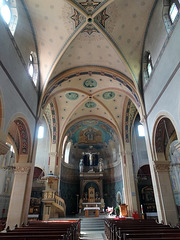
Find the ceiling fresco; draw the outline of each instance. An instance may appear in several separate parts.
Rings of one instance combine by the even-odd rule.
[[[87,148],[92,145],[98,145],[94,147],[97,148],[98,148],[99,143],[104,143],[109,144],[110,139],[111,140],[115,141],[116,138],[117,140],[117,136],[114,130],[107,124],[101,121],[93,119],[89,119],[87,120],[81,121],[75,124],[64,134],[68,136],[68,141],[72,140],[73,144],[80,143],[85,145],[86,147]],[[82,139],[83,138],[81,135],[85,136],[83,142]],[[81,145],[80,149],[82,147]],[[99,137],[96,136],[101,136]]]
[[[45,115],[52,132],[54,142],[61,142],[65,131],[71,126],[85,119],[96,119],[112,126],[119,136],[129,142],[129,134],[130,130],[128,126],[130,121],[137,111],[143,113],[142,100],[140,97],[140,89],[139,89],[141,78],[140,73],[144,39],[148,23],[156,2],[155,0],[77,0],[22,0],[27,11],[33,28],[37,46],[40,70],[39,71],[41,83],[40,89],[42,93],[40,101],[42,115]],[[130,106],[132,106],[133,111],[129,111]],[[53,108],[50,104],[53,103]]]

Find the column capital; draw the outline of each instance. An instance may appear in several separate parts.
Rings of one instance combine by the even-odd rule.
[[[50,151],[49,156],[56,156],[57,154],[57,152],[51,152]]]
[[[154,167],[157,172],[168,172],[169,170],[170,162],[168,161],[154,161]]]
[[[28,174],[31,168],[31,164],[27,164],[15,163],[14,165],[15,167],[15,171],[14,169],[15,173],[24,173]]]

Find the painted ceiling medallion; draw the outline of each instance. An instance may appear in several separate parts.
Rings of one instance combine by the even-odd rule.
[[[94,26],[95,25],[91,24],[88,23],[82,31],[83,32],[85,32],[89,34],[90,35],[95,32],[99,32],[98,31]],[[89,20],[88,19],[88,21],[89,21]]]
[[[111,99],[115,97],[115,93],[111,91],[110,91],[103,93],[103,98],[106,99]]]
[[[80,23],[84,20],[84,18],[78,11],[74,9],[74,14],[75,15],[71,16],[72,21],[73,19],[75,23],[75,27],[78,27]]]
[[[77,100],[79,96],[79,94],[75,92],[68,92],[70,93],[66,93],[66,98],[68,98],[70,100]]]
[[[98,14],[97,18],[96,18],[99,23],[105,28],[105,22],[109,17],[106,13],[106,9],[105,9],[100,13]]]
[[[98,85],[97,84],[96,80],[95,80],[91,78],[87,79],[86,79],[83,84],[85,86],[83,87],[90,88],[94,88]]]
[[[96,107],[96,103],[94,102],[88,101],[90,102],[86,102],[85,105],[86,108],[95,108]]]
[[[82,1],[78,3],[86,10],[88,14],[92,14],[95,9],[101,4],[102,0],[88,0],[84,1],[86,2]]]

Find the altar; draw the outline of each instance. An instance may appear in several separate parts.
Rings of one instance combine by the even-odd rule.
[[[85,207],[84,209],[85,213],[85,217],[89,217],[89,211],[95,211],[95,217],[99,217],[99,212],[100,208],[98,207]]]
[[[102,161],[101,157],[100,160],[98,157],[97,161],[93,161],[93,155],[89,153],[88,154],[86,153],[91,161],[88,165],[84,164],[84,162],[82,158],[80,161],[80,171],[79,175],[80,179],[80,191],[79,208],[79,212],[85,212],[85,216],[88,217],[90,213],[95,212],[95,217],[98,217],[100,211],[104,211],[103,187],[103,174]]]

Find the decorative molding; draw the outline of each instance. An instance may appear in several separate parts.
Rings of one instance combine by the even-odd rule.
[[[0,142],[0,155],[5,155],[10,149],[10,147],[5,143],[1,141]]]
[[[15,164],[15,168],[14,172],[17,173],[27,173],[28,174],[31,168],[30,166],[18,166],[20,165],[16,166]]]
[[[100,33],[99,32],[95,27],[93,24],[88,23],[82,31],[83,32],[85,32],[89,34],[90,35],[94,32]]]
[[[96,20],[101,24],[104,29],[105,27],[105,23],[106,21],[109,17],[110,16],[106,14],[106,7],[104,10],[97,15]]]
[[[170,161],[169,163],[169,161],[155,161],[154,163],[154,167],[157,172],[169,172]]]
[[[28,136],[27,130],[25,125],[22,121],[18,119],[18,120],[13,121],[16,123],[16,124],[18,128],[20,135],[20,145],[19,154],[28,154],[29,141]]]
[[[84,16],[79,13],[75,8],[74,11],[74,15],[71,16],[71,18],[75,23],[75,28],[79,26],[84,19]]]

